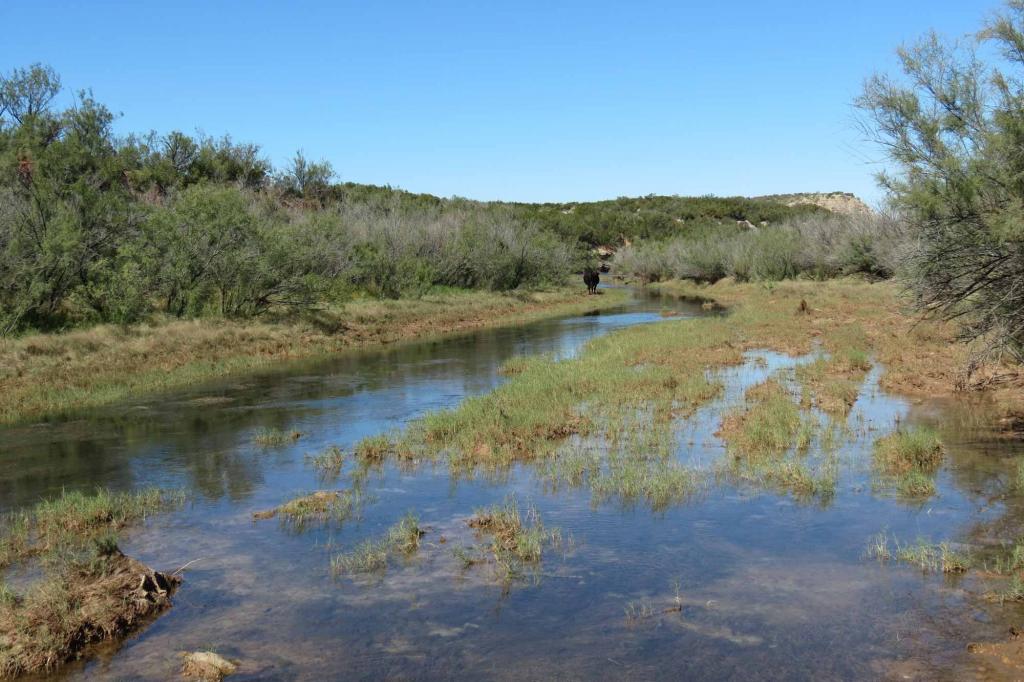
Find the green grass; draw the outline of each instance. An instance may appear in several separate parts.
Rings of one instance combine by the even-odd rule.
[[[558,361],[545,356],[517,362],[514,376],[490,393],[465,400],[456,408],[428,414],[404,434],[405,447],[426,457],[444,456],[454,469],[501,468],[517,461],[537,461],[554,455],[568,437],[589,435],[596,425],[642,407],[652,419],[665,423],[719,394],[720,385],[707,379],[700,356],[686,351],[697,347],[708,349],[728,330],[715,323],[700,327],[687,320],[628,330],[631,334],[615,333],[590,342],[583,353],[569,360]],[[723,354],[722,348],[709,351],[716,356]]]
[[[406,557],[414,553],[420,548],[421,539],[425,533],[416,515],[410,512],[384,534],[381,538],[365,540],[349,552],[335,555],[331,561],[331,573],[336,576],[380,572],[387,568],[389,555],[397,553]]]
[[[743,350],[766,347],[796,354],[808,353],[818,342],[829,355],[831,365],[821,365],[820,374],[831,381],[835,372],[846,373],[835,379],[837,388],[825,388],[848,408],[860,389],[857,381],[870,366],[869,358],[881,354],[880,361],[892,356],[892,290],[856,282],[814,284],[786,282],[769,289],[734,285],[736,300],[729,316],[666,321],[617,331],[589,342],[577,355],[565,361],[543,356],[511,359],[501,371],[509,378],[490,393],[469,398],[453,409],[430,413],[395,436],[392,442],[367,449],[366,454],[380,459],[405,453],[409,460],[446,463],[454,476],[465,477],[481,473],[498,478],[515,463],[532,463],[548,485],[589,486],[596,499],[643,500],[658,508],[685,499],[701,476],[671,462],[678,446],[673,426],[721,393],[722,387],[713,374],[718,367],[743,363]],[[794,456],[809,452],[820,431],[817,418],[807,413],[777,380],[753,392],[747,406],[724,424],[723,434],[746,479],[792,490],[796,495],[826,498],[834,494],[837,478],[832,464],[797,461]],[[811,309],[830,313],[793,316],[801,299],[811,299]],[[837,447],[835,429],[821,435],[822,444]],[[720,290],[732,296],[732,287]]]
[[[933,477],[927,474],[917,470],[912,470],[899,475],[895,478],[896,488],[900,495],[910,498],[925,498],[930,497],[936,493],[936,485]]]
[[[381,571],[387,568],[388,547],[380,541],[366,540],[359,544],[350,552],[336,555],[332,558],[331,565],[332,574],[336,576],[349,574],[370,573]]]
[[[498,373],[504,377],[513,377],[524,372],[536,358],[528,355],[516,355],[507,359],[498,370]]]
[[[805,499],[814,498],[821,500],[832,500],[835,496],[838,478],[835,466],[826,466],[823,471],[815,473],[806,463],[789,460],[784,460],[775,466],[766,468],[763,473],[763,479],[769,486],[790,492],[797,497]]]
[[[357,490],[346,490],[342,491],[319,491],[292,499],[270,510],[255,513],[254,518],[258,520],[279,517],[283,524],[297,531],[305,530],[311,523],[344,522],[359,514],[364,500],[362,494]]]
[[[101,488],[91,495],[78,491],[64,492],[60,496],[39,502],[34,508],[6,514],[0,522],[0,568],[31,556],[59,550],[66,547],[77,547],[101,535],[117,531],[134,522],[145,519],[149,515],[179,506],[184,500],[184,493],[150,488],[141,491],[116,493]]]
[[[925,572],[960,573],[967,571],[971,565],[971,559],[966,555],[952,549],[948,543],[930,544],[920,539],[916,544],[896,548],[895,555],[895,560],[915,566]]]
[[[384,435],[378,435],[369,437],[363,439],[355,446],[354,453],[357,458],[364,462],[372,463],[384,460],[387,456],[395,451],[395,446],[391,439]]]
[[[701,479],[697,472],[675,461],[660,460],[655,462],[649,462],[639,458],[626,457],[613,459],[606,469],[591,479],[591,489],[596,501],[615,498],[628,505],[641,500],[646,501],[654,511],[661,511],[676,503],[683,501],[693,494],[699,487]]]
[[[974,559],[966,553],[956,550],[947,542],[935,544],[920,539],[912,544],[902,545],[895,539],[890,547],[888,535],[881,533],[868,544],[867,556],[883,561],[893,560],[913,566],[924,572],[951,574],[964,573],[975,565]]]
[[[525,513],[521,512],[519,504],[514,496],[510,496],[501,504],[477,510],[467,524],[481,535],[490,537],[489,550],[503,576],[507,580],[520,576],[525,565],[541,562],[544,546],[561,544],[561,533],[558,529],[550,530],[545,528],[539,513],[534,507],[527,507]]]
[[[625,507],[643,502],[657,512],[685,500],[699,489],[702,481],[701,473],[679,463],[676,458],[676,438],[673,430],[675,421],[648,410],[631,410],[626,414],[610,415],[591,427],[588,437],[567,443],[550,456],[535,463],[540,479],[551,489],[583,487],[589,489],[595,504],[615,499]]]
[[[866,552],[866,556],[876,559],[883,562],[891,560],[893,555],[889,545],[889,538],[887,533],[881,532],[869,542]]]
[[[877,440],[875,444],[874,453],[876,461],[887,473],[896,474],[914,470],[925,471],[935,471],[942,462],[943,452],[942,444],[935,430],[928,427],[914,427],[892,433]]]
[[[1024,601],[1024,540],[997,549],[984,548],[967,551],[956,549],[948,542],[932,543],[922,540],[904,545],[894,538],[890,544],[889,536],[884,531],[870,541],[866,554],[883,562],[893,560],[914,566],[926,573],[960,574],[977,568],[983,580],[992,587],[982,594],[987,599],[1001,603]]]
[[[419,549],[421,540],[425,532],[421,527],[417,516],[410,512],[397,523],[389,529],[386,538],[386,543],[390,549],[408,555]]]
[[[476,547],[457,546],[452,548],[452,554],[454,558],[459,561],[463,570],[468,569],[475,565],[486,562],[486,557],[481,554]]]
[[[291,442],[298,440],[302,435],[300,432],[292,430],[287,432],[277,428],[260,428],[253,437],[254,442],[259,445],[265,447],[279,447]]]
[[[335,479],[340,475],[346,460],[345,452],[336,446],[330,446],[319,454],[308,458],[309,463],[320,473],[322,478],[329,479]]]
[[[833,458],[825,458],[815,469],[805,456],[818,433],[818,425],[811,415],[804,413],[784,386],[775,379],[751,387],[745,395],[746,406],[725,417],[718,435],[724,440],[731,456],[729,460],[718,467],[718,474],[732,480],[791,494],[798,499],[828,501],[834,497],[838,478],[837,466]]]
[[[830,415],[843,417],[848,414],[856,401],[866,372],[870,365],[864,352],[853,349],[846,349],[846,357],[818,358],[813,362],[796,368],[796,377],[803,391],[803,399],[806,404],[815,406]]]
[[[797,436],[807,439],[800,410],[786,389],[776,381],[771,379],[748,390],[746,396],[748,407],[725,418],[720,433],[730,452],[737,458],[753,458],[778,456],[797,445]]]
[[[0,568],[7,566],[25,556],[31,553],[31,540],[30,535],[33,519],[29,512],[17,511],[6,514],[0,521]]]
[[[149,569],[119,553],[116,532],[155,513],[179,506],[185,499],[181,493],[149,489],[133,493],[115,493],[101,489],[92,494],[65,492],[57,497],[39,502],[34,507],[5,515],[0,523],[0,569],[18,563],[39,574],[24,590],[16,591],[0,581],[0,670],[0,678],[49,670],[76,656],[88,642],[120,636],[141,619],[170,605],[164,594],[139,599],[140,579]]]
[[[1001,603],[1006,602],[1020,602],[1024,601],[1024,577],[1018,575],[1014,575],[1005,587],[991,595],[995,600]]]
[[[876,440],[873,452],[873,462],[882,482],[893,485],[900,495],[911,498],[924,498],[933,495],[936,491],[934,477],[943,460],[943,448],[936,432],[928,427],[916,427],[897,431]]]

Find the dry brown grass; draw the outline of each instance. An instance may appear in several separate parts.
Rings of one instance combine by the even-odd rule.
[[[78,561],[59,573],[38,583],[24,596],[8,594],[0,605],[0,678],[51,671],[63,663],[78,657],[83,649],[94,642],[121,637],[170,605],[170,595],[181,580],[176,577],[156,572],[110,547],[84,561]]]
[[[818,387],[821,408],[840,413],[849,396],[842,383],[855,378],[866,369],[858,349],[885,368],[879,384],[883,390],[909,396],[943,396],[965,387],[994,401],[1007,415],[1024,414],[1024,378],[1013,366],[992,364],[979,368],[967,383],[964,376],[971,350],[956,340],[956,325],[923,319],[910,310],[897,285],[891,282],[869,282],[857,279],[822,281],[789,281],[768,285],[723,280],[713,285],[699,285],[688,282],[670,282],[660,286],[668,292],[711,299],[731,308],[736,330],[730,342],[742,349],[769,348],[798,355],[812,351],[816,341],[834,358],[823,370]],[[800,301],[807,301],[807,312],[800,312]]]
[[[179,506],[185,497],[153,489],[130,493],[112,493],[101,489],[91,495],[67,491],[57,498],[40,501],[35,507],[0,516],[0,678],[28,673],[49,671],[68,660],[79,657],[83,648],[93,642],[120,637],[171,604],[169,597],[179,579],[155,572],[117,550],[116,532],[157,512]],[[18,564],[30,575],[38,573],[27,585],[14,590],[4,582],[4,569],[13,564]]]
[[[38,334],[15,339],[0,339],[0,423],[11,423],[114,402],[224,376],[258,370],[286,360],[328,354],[347,349],[492,326],[520,323],[548,316],[577,313],[624,303],[627,293],[612,290],[599,297],[587,297],[575,288],[545,292],[520,293],[458,292],[397,301],[357,301],[313,319],[277,323],[216,320],[174,321],[128,327],[106,326],[60,334]]]

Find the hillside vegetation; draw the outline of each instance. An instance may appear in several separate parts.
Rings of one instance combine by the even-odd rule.
[[[828,215],[818,207],[740,198],[643,197],[571,205],[490,203],[412,193],[387,187],[336,182],[331,164],[298,153],[282,168],[274,169],[257,145],[177,132],[116,136],[113,113],[86,91],[78,93],[73,105],[60,111],[53,104],[62,90],[59,76],[46,66],[36,65],[0,77],[0,336],[63,329],[99,323],[125,324],[151,320],[161,315],[179,319],[272,317],[361,298],[418,298],[440,287],[502,291],[559,284],[586,265],[591,245],[703,232],[741,221],[779,223],[800,217]]]

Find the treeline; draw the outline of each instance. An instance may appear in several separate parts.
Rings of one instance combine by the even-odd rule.
[[[335,182],[331,165],[297,154],[287,167],[276,172],[255,145],[179,133],[116,138],[111,111],[83,91],[68,109],[57,111],[51,105],[61,88],[57,74],[38,64],[0,78],[0,333],[59,328],[90,322],[130,323],[156,312],[177,316],[244,316],[344,299],[356,294],[392,297],[419,295],[435,285],[505,290],[562,281],[583,254],[553,233],[524,220],[509,208]]]
[[[741,281],[774,281],[799,277],[822,279],[845,275],[860,274],[878,278],[889,278],[896,274],[906,260],[911,248],[910,234],[903,222],[891,215],[865,213],[854,215],[810,215],[777,225],[747,227],[735,225],[699,230],[667,240],[640,242],[616,253],[616,271],[647,282],[677,278],[711,282],[730,276]]]
[[[503,290],[557,283],[586,264],[592,245],[639,238],[659,238],[740,220],[777,222],[820,209],[738,198],[648,197],[570,205],[485,203],[336,181],[331,164],[298,154],[282,169],[274,169],[257,145],[179,133],[114,136],[114,115],[87,92],[80,92],[72,106],[59,111],[52,106],[61,89],[60,78],[48,67],[36,65],[0,77],[0,335],[98,322],[131,323],[156,313],[180,317],[214,316],[245,317],[367,295],[391,298],[418,296],[437,286]]]
[[[992,16],[973,37],[947,43],[934,32],[918,43],[898,49],[903,73],[900,77],[877,75],[869,80],[858,103],[868,117],[870,129],[892,162],[892,170],[880,179],[913,235],[913,245],[907,263],[907,277],[921,310],[959,322],[964,340],[976,342],[969,370],[974,370],[986,355],[1024,361],[1024,153],[1024,1],[1008,0],[1003,11]]]
[[[652,239],[661,240],[682,235],[701,233],[721,227],[728,227],[742,220],[758,226],[762,223],[777,224],[815,215],[828,215],[829,211],[810,204],[789,206],[777,201],[736,197],[711,197],[649,196],[582,203],[552,204],[511,204],[518,214],[570,240],[591,244],[616,244],[625,239]]]

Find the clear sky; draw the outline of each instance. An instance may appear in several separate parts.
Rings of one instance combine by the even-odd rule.
[[[120,114],[117,131],[201,131],[259,144],[276,165],[301,148],[310,157],[330,160],[342,180],[392,185],[445,196],[536,201],[587,200],[648,193],[746,195],[803,191],[852,191],[872,201],[879,197],[873,179],[881,155],[859,133],[852,102],[870,72],[896,70],[893,49],[933,28],[953,37],[973,31],[999,4],[991,0],[888,0],[772,2],[761,0],[721,0],[717,2],[341,2],[95,1],[69,2],[0,0],[0,72],[39,61],[53,65],[70,89],[91,88],[98,99]]]

